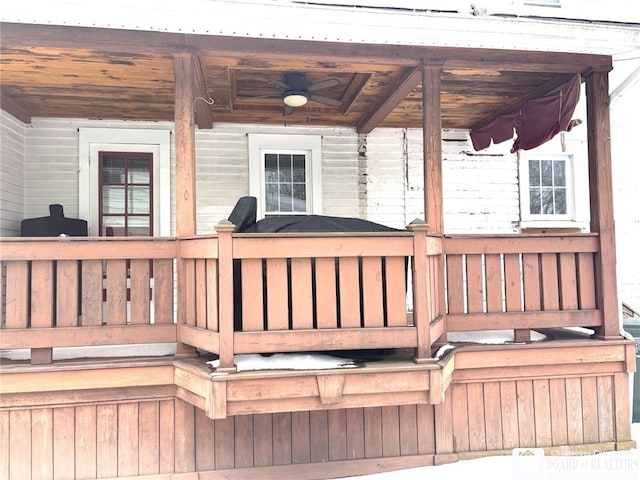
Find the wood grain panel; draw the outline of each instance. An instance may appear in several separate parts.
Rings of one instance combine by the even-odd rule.
[[[519,445],[523,446],[534,445],[536,441],[535,434],[535,413],[534,408],[533,385],[531,380],[521,380],[516,382],[517,398],[517,412],[519,436]]]
[[[96,459],[98,454],[97,447],[97,410],[95,405],[87,405],[85,406],[77,406],[75,409],[75,474],[76,478],[96,478]]]
[[[310,438],[310,462],[327,462],[329,459],[329,446],[330,440],[328,426],[328,412],[325,410],[317,410],[309,412]]]
[[[139,404],[139,427],[138,431],[139,437],[139,449],[138,470],[140,475],[160,474],[160,468],[159,462],[160,456],[160,406],[158,401],[146,401]],[[167,421],[163,417],[161,421]]]
[[[159,431],[159,473],[170,473],[174,471],[175,445],[175,401],[171,399],[169,400],[160,400],[159,405],[159,416],[160,420]]]
[[[365,445],[364,422],[364,408],[353,408],[346,410],[347,447],[347,459],[349,460],[365,458]]]
[[[220,470],[234,468],[235,462],[234,448],[235,442],[234,417],[228,417],[228,418],[215,421],[215,455],[214,453],[216,469]]]
[[[566,387],[564,378],[550,378],[549,383],[551,408],[551,416],[552,438],[553,445],[559,446],[568,444],[568,428]]]
[[[107,305],[106,321],[108,325],[123,325],[127,323],[127,313],[126,309],[127,289],[126,262],[125,260],[112,259],[107,261],[106,277],[106,307]]]
[[[418,429],[427,429],[429,425],[419,424],[418,422],[417,405],[402,405],[398,407],[399,409],[399,438],[400,450],[399,454],[403,456],[412,455],[418,455]]]
[[[499,312],[503,311],[502,298],[502,264],[500,254],[487,254],[485,257],[486,281],[487,312]]]
[[[566,310],[574,310],[578,308],[577,266],[576,263],[576,255],[572,253],[561,253],[559,256],[559,274],[561,309]]]
[[[466,259],[467,297],[468,313],[478,313],[483,312],[483,295],[484,289],[483,282],[482,259],[482,255],[467,255]]]
[[[202,259],[195,259],[195,287],[194,291],[195,297],[195,318],[196,320],[195,325],[201,328],[207,329],[207,293],[206,270],[206,260]]]
[[[315,263],[316,292],[317,326],[319,329],[328,328],[336,328],[338,325],[337,308],[337,297],[336,272],[335,259],[331,258],[316,258]]]
[[[485,410],[486,438],[486,448],[489,450],[498,450],[503,448],[501,399],[500,390],[500,383],[496,381],[494,382],[486,382],[483,389]]]
[[[97,457],[97,472],[98,478],[103,477],[116,477],[118,474],[118,418],[117,405],[111,404],[97,405],[97,451],[101,453]]]
[[[292,464],[308,463],[311,457],[310,446],[310,423],[309,412],[294,412],[291,414],[292,420],[291,426],[292,432]]]
[[[272,331],[277,330],[287,330],[289,327],[289,304],[288,300],[289,296],[288,290],[287,263],[286,259],[272,259],[267,259],[266,275],[267,295],[267,318],[268,330]]]
[[[382,412],[381,407],[368,407],[364,409],[364,428],[365,450],[365,458],[379,458],[383,456],[382,423]]]
[[[615,427],[613,419],[615,419],[613,399],[612,376],[597,376],[597,383],[598,425],[599,437],[599,441],[603,442],[612,441],[615,437]]]
[[[582,409],[583,421],[583,443],[596,443],[599,441],[598,412],[597,378],[589,376],[581,378]]]
[[[218,264],[217,259],[206,259],[206,328],[211,331],[218,332],[219,330],[218,301]]]
[[[467,393],[468,416],[469,428],[469,445],[470,451],[481,451],[487,448],[486,443],[485,410],[484,393],[483,384],[479,383],[471,383],[466,385]]]
[[[362,260],[362,284],[363,306],[364,327],[384,327],[383,295],[382,257],[364,257]]]
[[[9,416],[8,434],[9,438],[9,447],[8,451],[9,455],[8,464],[10,468],[10,474],[5,478],[12,479],[26,479],[31,478],[32,472],[32,423],[31,412],[28,410],[13,410],[8,412]],[[65,475],[64,465],[60,465],[62,474]],[[73,470],[71,470],[71,475],[67,477],[72,479]],[[58,468],[56,463],[54,468]],[[72,462],[74,457],[71,457]]]
[[[469,429],[468,406],[467,389],[465,384],[455,384],[450,386],[451,396],[451,407],[453,415],[453,427],[452,431],[454,448],[458,452],[464,452],[469,451],[470,446],[469,439]]]
[[[14,328],[26,328],[28,324],[28,277],[29,273],[27,261],[12,261],[7,263],[6,269],[5,292],[6,296],[5,317],[5,324],[7,329]]]
[[[533,379],[533,397],[535,417],[535,427],[536,447],[548,447],[553,445],[552,438],[552,430],[551,409],[549,383],[548,379]]]
[[[435,443],[435,428],[434,409],[433,405],[419,404],[416,407],[417,428],[418,440],[418,454],[432,454],[436,452]]]
[[[118,446],[118,476],[134,476],[138,475],[139,437],[139,406],[137,402],[118,404],[118,434],[117,438]]]
[[[291,284],[292,320],[294,329],[304,329],[313,328],[314,319],[313,314],[312,272],[310,259],[303,259],[295,258],[291,260]]]
[[[52,327],[54,318],[53,303],[53,263],[50,261],[33,261],[31,265],[31,289],[30,293],[31,301],[31,327]]]
[[[292,418],[290,413],[272,413],[273,445],[273,465],[287,465],[292,463],[292,438],[291,434]]]
[[[358,258],[340,258],[339,265],[339,290],[340,312],[340,324],[342,328],[361,327],[360,296],[360,290]]]
[[[273,431],[272,414],[257,414],[253,416],[253,440],[254,462],[254,466],[264,466],[273,465],[274,433]]]
[[[173,300],[174,267],[172,259],[154,259],[154,285],[153,290],[154,312],[154,322],[158,324],[168,324],[173,322],[174,303]]]
[[[149,323],[150,305],[150,264],[148,260],[136,259],[132,259],[130,262],[130,300],[131,316],[130,323],[135,324],[142,324]]]
[[[580,378],[568,378],[565,380],[566,392],[567,418],[568,440],[568,445],[574,445],[581,444],[584,438],[583,431],[584,427],[583,422],[583,416],[581,382]]]
[[[60,478],[61,479],[74,478],[76,461],[74,444],[75,438],[74,432],[75,426],[75,407],[62,407],[53,409],[53,447],[54,469],[54,479]]]
[[[517,406],[517,397],[516,382],[512,381],[500,382],[500,397],[502,413],[501,419],[503,432],[503,448],[508,449],[519,447],[518,415]]]
[[[407,322],[406,307],[406,281],[405,257],[385,257],[385,278],[387,326],[406,326]]]
[[[54,474],[53,465],[53,409],[49,408],[33,409],[31,415],[31,470],[32,478],[41,479],[52,479]],[[95,478],[95,469],[91,477],[91,470],[84,470],[80,469],[77,473],[82,474],[86,472],[86,478]],[[0,475],[1,478],[10,478],[8,471],[6,476]],[[91,457],[84,457],[88,461],[92,461]],[[10,445],[6,445],[8,454]],[[95,434],[95,426],[94,424],[93,431]],[[92,462],[94,466],[96,462]],[[8,434],[8,427],[6,431]]]
[[[259,259],[247,259],[242,261],[241,265],[242,271],[242,331],[260,331],[264,329],[264,311],[263,288],[263,278],[262,261]]]
[[[82,326],[102,325],[103,319],[103,294],[102,296],[103,269],[101,260],[84,260],[82,263],[82,302],[81,306],[82,322]]]
[[[400,440],[400,426],[399,407],[395,406],[386,406],[381,407],[382,421],[382,457],[389,457],[400,456],[401,449]]]
[[[463,273],[462,255],[447,255],[446,259],[447,277],[447,295],[448,313],[464,313],[465,309],[463,283]]]

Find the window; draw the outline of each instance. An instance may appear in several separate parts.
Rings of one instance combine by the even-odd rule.
[[[304,135],[281,135],[249,134],[250,195],[257,197],[259,219],[268,215],[322,214],[321,178],[321,140],[320,136]]]
[[[100,166],[99,191],[99,229],[100,235],[113,236],[150,236],[153,232],[153,174],[153,157],[151,153],[136,153],[100,152],[99,157]]]
[[[520,181],[521,217],[523,221],[531,221],[542,222],[564,220],[575,221],[574,209],[573,174],[573,160],[571,155],[562,154],[556,155],[541,155],[531,154],[530,156],[521,158],[520,169]]]

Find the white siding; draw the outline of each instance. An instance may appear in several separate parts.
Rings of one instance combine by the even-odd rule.
[[[4,111],[0,109],[0,237],[9,236],[20,236],[20,222],[24,217],[24,184],[25,180],[24,163],[25,137],[25,127],[23,123]]]
[[[63,205],[65,217],[78,218],[79,186],[78,166],[79,144],[78,129],[82,127],[123,128],[174,128],[172,123],[114,121],[98,121],[75,119],[50,119],[36,118],[26,130],[25,165],[25,185],[24,214],[25,218],[39,217],[49,215],[49,205],[55,203]],[[172,211],[174,211],[174,196],[172,192]],[[172,178],[174,167],[174,162],[172,162]]]
[[[616,100],[611,110],[613,179],[614,192],[614,207],[616,227],[617,257],[617,268],[619,292],[619,300],[628,304],[636,310],[640,310],[640,251],[638,247],[640,238],[640,173],[640,155],[638,151],[638,140],[637,107],[640,103],[640,84],[636,84],[634,88],[627,90],[622,98]],[[619,84],[611,82],[611,91]]]
[[[337,128],[269,127],[254,125],[244,125],[216,124],[212,130],[198,130],[196,134],[196,190],[198,233],[211,233],[218,222],[228,217],[238,198],[249,194],[249,177],[247,133],[295,134],[320,135],[322,139],[322,180],[323,214],[339,216],[359,216],[357,145],[357,136],[353,129]]]

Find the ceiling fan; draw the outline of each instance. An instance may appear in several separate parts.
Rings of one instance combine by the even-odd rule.
[[[320,95],[315,92],[337,86],[342,83],[336,78],[331,78],[313,83],[309,83],[305,75],[301,73],[289,73],[284,75],[282,80],[272,77],[266,77],[267,81],[284,89],[281,96],[285,104],[283,115],[288,115],[292,113],[294,108],[304,106],[309,100],[331,106],[337,107],[342,105],[342,101]]]

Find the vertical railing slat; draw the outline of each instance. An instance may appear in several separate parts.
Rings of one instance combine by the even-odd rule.
[[[407,326],[406,301],[406,286],[407,282],[406,277],[405,257],[386,257],[385,262],[385,271],[386,307],[387,325],[391,327],[398,326]]]
[[[467,255],[466,267],[467,273],[467,297],[468,313],[481,313],[483,310],[483,289],[482,256],[478,254]]]
[[[543,253],[541,256],[541,277],[543,310],[556,310],[560,308],[559,297],[559,285],[558,281],[559,273],[557,261],[557,255],[552,253]]]
[[[149,323],[150,307],[150,280],[149,261],[145,259],[132,259],[130,262],[130,296],[131,324],[144,324]]]
[[[57,273],[56,290],[57,288],[56,313],[56,322],[58,327],[73,327],[78,325],[78,294],[79,290],[78,273],[78,263],[74,260],[58,260],[56,269]]]
[[[334,328],[338,327],[337,300],[336,267],[334,258],[317,258],[315,264],[315,273],[317,324],[318,328]]]
[[[560,306],[562,310],[574,310],[578,308],[577,283],[577,278],[576,257],[574,253],[561,253],[559,256],[559,270],[560,292]]]
[[[497,313],[503,311],[502,292],[502,264],[500,254],[487,254],[485,257],[485,264],[486,292],[487,304],[486,309],[487,313]]]
[[[207,290],[205,263],[205,259],[197,259],[195,262],[195,302],[194,306],[195,310],[195,325],[200,328],[206,329],[207,323],[207,319],[206,314],[207,310],[206,305],[206,288]]]
[[[103,321],[103,265],[101,260],[82,260],[82,281],[81,310],[82,319],[81,324],[85,326],[102,325]]]
[[[540,284],[541,280],[540,272],[539,255],[536,253],[523,253],[523,272],[524,294],[524,305],[525,311],[537,311],[541,309],[542,302],[541,295],[541,288]]]
[[[207,320],[206,329],[217,332],[219,331],[218,302],[218,267],[217,259],[207,259],[206,262],[206,313]]]
[[[174,259],[155,259],[153,266],[154,277],[153,280],[153,291],[152,295],[154,306],[154,323],[161,324],[168,324],[173,323],[174,309]]]
[[[592,253],[578,253],[578,273],[579,305],[581,309],[593,309],[597,308],[596,295],[594,258]]]
[[[278,259],[267,259],[266,266],[267,306],[267,320],[268,330],[287,330],[289,326],[288,284],[287,273],[287,259],[276,258]]]
[[[342,328],[356,328],[361,326],[360,317],[360,294],[359,273],[358,258],[352,257],[342,258],[339,261],[338,269],[339,273],[339,290],[340,312],[340,324]]]
[[[292,329],[309,329],[313,328],[313,305],[312,276],[311,259],[305,258],[293,258],[291,261],[291,281],[292,325]]]
[[[127,289],[126,260],[120,259],[107,260],[107,269],[106,267],[107,277],[106,282],[107,288],[106,297],[106,319],[108,325],[123,325],[127,323]]]
[[[261,259],[245,259],[241,261],[242,281],[241,291],[242,305],[242,331],[259,331],[264,330],[264,310],[263,287],[263,271]]]
[[[447,298],[448,312],[453,314],[456,313],[465,313],[464,302],[463,259],[462,255],[454,254],[456,255],[448,255],[446,260],[447,276]]]
[[[28,297],[29,293],[28,288],[29,270],[27,261],[16,260],[7,263],[6,277],[6,328],[26,328],[28,324]]]
[[[49,260],[38,260],[31,263],[31,326],[34,328],[49,328],[53,326],[54,313],[53,306],[53,262]]]
[[[362,283],[363,309],[364,327],[384,327],[382,276],[382,257],[364,257],[362,260]]]

